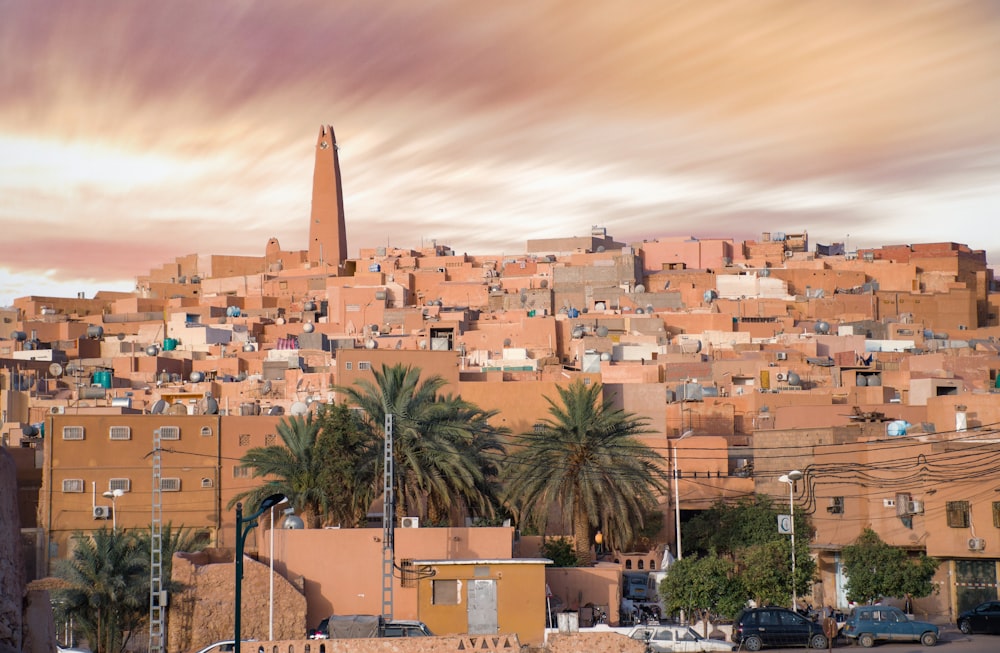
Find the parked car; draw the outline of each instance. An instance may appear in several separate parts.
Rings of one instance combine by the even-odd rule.
[[[433,634],[427,626],[422,621],[414,620],[392,620],[383,624],[382,628],[381,637],[414,637],[433,636]]]
[[[853,643],[857,643],[864,647],[872,647],[876,641],[918,641],[925,646],[933,646],[938,642],[939,630],[935,624],[909,619],[905,613],[897,607],[881,605],[859,606],[849,616],[842,630],[843,634]]]
[[[958,628],[965,634],[981,633],[992,634],[1000,634],[1000,601],[988,601],[959,614],[957,621]]]
[[[328,629],[329,623],[329,617],[322,620],[317,627],[307,630],[307,639],[329,639],[329,633]]]
[[[198,650],[197,653],[232,653],[235,647],[234,644],[235,640],[224,640],[212,643]],[[247,653],[252,653],[256,650],[251,648],[251,644],[257,641],[254,639],[241,640],[241,651],[247,651]]]
[[[763,647],[801,647],[810,646],[817,649],[827,648],[828,642],[821,625],[798,614],[789,609],[777,607],[763,607],[743,610],[737,616],[733,624],[732,641],[748,651],[758,651]]]
[[[641,625],[633,628],[627,635],[632,639],[648,643],[648,650],[657,653],[703,653],[724,651],[729,652],[736,650],[736,645],[720,640],[702,638],[693,628],[686,626],[662,625]]]
[[[374,615],[334,615],[321,621],[317,627],[309,630],[307,634],[309,639],[345,639],[375,637],[408,637],[433,636],[432,632],[422,621],[414,620],[399,620],[383,621],[381,617]]]

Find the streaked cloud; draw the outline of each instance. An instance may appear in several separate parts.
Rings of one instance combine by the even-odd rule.
[[[994,115],[1000,94],[1000,13],[992,1],[638,1],[624,6],[552,0],[532,3],[251,1],[109,3],[96,0],[0,0],[0,295],[0,304],[60,282],[78,290],[129,286],[151,267],[192,251],[259,255],[272,235],[289,248],[305,247],[313,143],[319,124],[333,123],[341,146],[350,251],[387,242],[414,247],[433,238],[466,252],[522,251],[526,238],[586,234],[592,224],[605,225],[620,241],[675,235],[757,237],[761,231],[808,231],[814,243],[850,239],[851,245],[952,240],[997,252],[1000,236],[990,227],[1000,207],[1000,126]]]

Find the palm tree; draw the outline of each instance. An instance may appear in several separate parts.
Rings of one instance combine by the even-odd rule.
[[[308,528],[319,528],[328,513],[331,499],[322,478],[327,460],[318,444],[320,428],[313,412],[303,416],[287,416],[277,425],[277,432],[285,446],[275,445],[250,449],[241,459],[242,464],[252,468],[252,477],[270,477],[262,485],[242,492],[232,499],[227,506],[230,510],[239,501],[244,501],[255,510],[266,497],[276,493],[283,494],[300,513]]]
[[[586,385],[577,380],[567,388],[558,387],[561,405],[546,396],[551,417],[544,419],[540,428],[520,436],[524,446],[509,458],[505,467],[507,497],[523,518],[544,527],[550,506],[557,505],[570,518],[575,538],[575,549],[580,564],[590,564],[590,529],[599,526],[608,545],[618,547],[632,540],[643,521],[644,514],[655,507],[657,495],[666,493],[668,486],[665,461],[659,454],[639,441],[636,436],[649,432],[646,420],[614,407],[610,399],[601,400],[602,384]]]
[[[94,531],[88,536],[80,532],[74,533],[76,544],[71,557],[57,563],[56,574],[68,583],[68,588],[55,591],[55,597],[60,603],[66,615],[72,617],[96,653],[114,653],[126,650],[129,635],[147,621],[149,600],[149,549],[139,546],[139,540],[132,531],[102,529]]]
[[[491,455],[502,454],[504,450],[501,438],[506,430],[489,426],[489,420],[497,413],[482,410],[458,397],[438,396],[438,392],[447,382],[437,374],[421,381],[419,368],[401,365],[383,365],[380,370],[373,370],[374,380],[361,379],[354,386],[337,388],[361,411],[361,420],[373,442],[382,444],[371,447],[371,466],[381,477],[385,416],[391,413],[393,420],[396,510],[399,515],[414,513],[424,518],[430,512],[437,520],[457,508],[491,511],[491,472],[497,468],[482,464]]]

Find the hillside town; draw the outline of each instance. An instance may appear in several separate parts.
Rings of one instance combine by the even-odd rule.
[[[206,549],[173,557],[172,576],[186,588],[167,600],[167,579],[154,579],[149,650],[189,651],[232,635],[233,560],[245,551],[243,634],[262,640],[296,640],[329,615],[382,614],[424,622],[436,633],[481,633],[464,604],[482,590],[493,632],[516,633],[522,643],[541,643],[553,602],[592,621],[600,608],[612,624],[622,623],[623,577],[630,572],[659,572],[685,554],[684,525],[714,505],[762,494],[809,517],[812,531],[791,533],[806,542],[817,571],[801,604],[847,610],[841,551],[870,528],[886,543],[939,559],[934,592],[906,607],[923,618],[952,623],[961,611],[998,596],[1000,549],[1000,340],[1000,294],[985,252],[959,242],[894,244],[851,250],[843,242],[813,243],[807,233],[763,226],[754,241],[674,234],[668,224],[649,224],[649,240],[622,243],[605,226],[587,226],[583,235],[525,241],[523,252],[465,253],[438,241],[411,248],[394,245],[351,249],[333,127],[322,126],[317,135],[308,248],[287,249],[273,236],[256,257],[194,252],[137,273],[134,292],[99,292],[93,297],[20,297],[0,314],[0,437],[16,469],[17,516],[27,589],[50,586],[58,562],[72,555],[77,534],[103,529],[189,528]],[[658,493],[659,531],[625,540],[574,531],[571,518],[553,507],[545,532],[531,533],[515,518],[493,518],[461,504],[443,512],[411,501],[398,515],[379,496],[367,509],[363,526],[288,521],[302,511],[287,503],[268,506],[244,540],[234,503],[266,481],[245,462],[249,450],[281,444],[280,425],[348,401],[346,389],[371,380],[396,365],[443,379],[439,393],[465,399],[489,415],[489,425],[510,434],[511,447],[543,428],[561,388],[600,386],[600,399],[643,420],[647,429],[635,437],[662,457],[666,491]],[[545,537],[586,538],[593,560],[579,567],[554,567],[542,552]]]

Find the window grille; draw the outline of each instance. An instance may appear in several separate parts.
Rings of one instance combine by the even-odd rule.
[[[131,440],[131,430],[129,426],[111,426],[109,429],[109,436],[111,440]]]
[[[179,427],[175,426],[164,426],[160,428],[160,440],[180,440],[180,431]]]
[[[130,492],[130,479],[126,478],[113,478],[109,480],[109,491],[120,490],[126,492]]]
[[[63,426],[63,440],[84,440],[84,427],[80,426]]]
[[[969,528],[969,501],[954,501],[946,503],[947,525],[952,528]]]
[[[62,482],[62,491],[65,493],[80,493],[84,492],[84,483],[83,479],[64,479]]]

